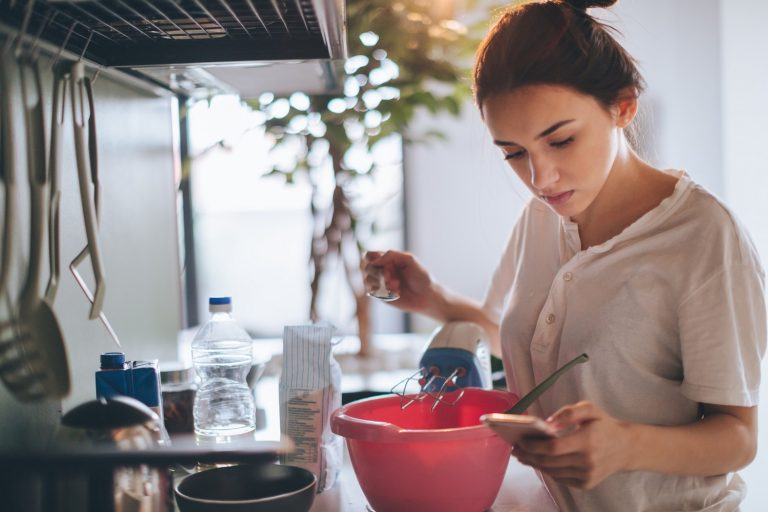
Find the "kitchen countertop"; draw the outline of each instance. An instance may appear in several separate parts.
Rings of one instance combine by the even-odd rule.
[[[387,391],[400,380],[411,375],[415,370],[419,355],[427,339],[427,335],[415,334],[374,336],[372,357],[362,358],[355,356],[359,346],[359,340],[353,336],[345,337],[334,349],[334,354],[342,369],[342,391],[346,393],[364,390]],[[257,430],[254,437],[258,440],[272,441],[280,439],[279,410],[279,377],[282,360],[282,339],[256,339],[260,354],[254,354],[257,360],[269,359],[263,376],[254,387],[257,410]],[[491,512],[554,512],[558,510],[534,471],[511,458],[502,487],[492,508]],[[344,461],[340,476],[335,485],[317,496],[311,512],[362,512],[371,510],[358,483],[345,446]],[[180,338],[179,354],[182,361],[187,360],[193,329]]]

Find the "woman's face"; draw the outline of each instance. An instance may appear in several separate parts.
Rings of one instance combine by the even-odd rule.
[[[500,147],[505,158],[517,175],[536,196],[547,204],[558,214],[565,217],[577,217],[588,209],[600,192],[608,177],[616,157],[620,141],[622,124],[618,117],[605,109],[592,97],[561,86],[535,85],[488,97],[482,105],[483,117],[496,145]]]

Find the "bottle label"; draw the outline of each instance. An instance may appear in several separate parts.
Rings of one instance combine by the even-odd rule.
[[[288,396],[284,407],[286,420],[285,434],[293,440],[296,449],[291,453],[286,455],[286,462],[290,464],[301,463],[318,464],[318,445],[319,439],[316,433],[322,432],[322,404],[326,403],[327,397],[326,389],[315,390],[290,389],[286,391]]]

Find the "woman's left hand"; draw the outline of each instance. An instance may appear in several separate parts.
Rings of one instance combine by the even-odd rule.
[[[592,489],[607,477],[627,467],[632,444],[631,435],[631,425],[613,418],[592,402],[582,401],[562,408],[546,420],[559,430],[563,429],[566,433],[560,437],[549,439],[524,439],[513,447],[512,454],[523,464],[532,466],[561,483],[582,489]]]

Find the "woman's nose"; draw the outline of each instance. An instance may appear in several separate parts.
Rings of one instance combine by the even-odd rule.
[[[559,174],[554,163],[547,159],[542,157],[536,158],[532,156],[529,159],[531,186],[538,190],[542,191],[548,189],[559,180]]]

